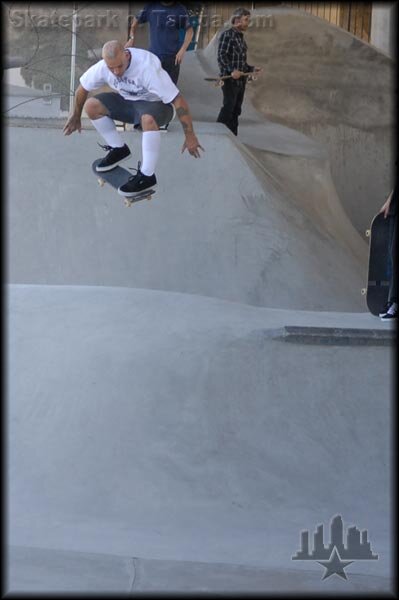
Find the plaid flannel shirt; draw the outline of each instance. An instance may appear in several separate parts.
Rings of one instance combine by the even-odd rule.
[[[232,27],[221,34],[218,46],[218,54],[217,58],[221,76],[230,75],[235,69],[243,72],[254,72],[254,67],[247,64],[247,45],[244,39],[243,33],[239,32],[236,28]]]

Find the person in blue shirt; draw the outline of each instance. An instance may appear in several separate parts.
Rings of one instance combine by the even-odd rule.
[[[160,60],[163,68],[169,75],[174,83],[177,84],[181,64],[187,49],[191,42],[194,31],[190,23],[189,15],[185,7],[180,3],[171,1],[165,2],[152,2],[147,4],[133,19],[130,29],[129,39],[124,47],[133,47],[135,32],[139,24],[148,22],[150,30],[150,44],[148,50],[157,56]],[[180,40],[179,29],[184,29],[186,33],[182,44]]]

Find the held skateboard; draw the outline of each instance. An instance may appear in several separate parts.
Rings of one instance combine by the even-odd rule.
[[[384,308],[387,303],[392,270],[392,263],[390,254],[391,236],[393,221],[391,217],[384,218],[383,213],[379,213],[373,218],[370,229],[366,230],[366,235],[369,239],[369,254],[368,269],[367,288],[362,289],[362,294],[366,296],[366,303],[369,310],[373,315],[377,316]]]
[[[224,81],[233,77],[230,75],[225,75],[227,76],[213,77],[208,77],[204,78],[205,81],[214,82],[214,86],[217,87],[221,87],[224,85]],[[254,74],[254,72],[249,72],[247,73],[242,73],[241,77],[248,77],[248,81],[256,81],[257,77]]]
[[[98,159],[92,163],[92,169],[97,177],[99,185],[102,187],[105,183],[108,183],[117,190],[122,185],[128,181],[129,177],[131,177],[131,173],[122,167],[118,166],[109,171],[101,172],[96,171],[96,166],[102,159]],[[125,206],[130,208],[131,204],[145,199],[150,200],[155,193],[155,189],[149,189],[142,192],[139,192],[132,197],[124,196]]]

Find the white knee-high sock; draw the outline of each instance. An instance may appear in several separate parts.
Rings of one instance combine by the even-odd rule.
[[[117,130],[114,122],[109,116],[104,116],[97,119],[90,121],[104,139],[109,146],[113,147],[122,147],[124,143],[120,134]]]
[[[149,176],[154,174],[155,168],[158,160],[160,148],[161,137],[161,133],[158,129],[157,131],[144,131],[142,135],[142,160],[141,171],[144,175]]]

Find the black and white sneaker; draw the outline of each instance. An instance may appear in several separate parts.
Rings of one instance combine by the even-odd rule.
[[[108,153],[103,160],[99,162],[96,168],[96,171],[101,172],[112,170],[114,168],[119,164],[128,158],[131,154],[129,147],[125,144],[121,147],[112,148],[111,146],[98,144],[102,148],[108,152]]]
[[[385,321],[398,319],[397,318],[398,310],[398,303],[396,302],[392,302],[389,307],[386,313],[382,315],[381,316],[381,320]]]
[[[156,187],[157,181],[155,175],[147,176],[140,172],[140,167],[141,165],[139,161],[136,175],[130,177],[126,183],[122,185],[118,188],[118,193],[126,197],[133,197],[152,188]]]
[[[384,307],[381,311],[378,316],[381,317],[383,317],[388,311],[392,303],[391,302],[387,302]]]

